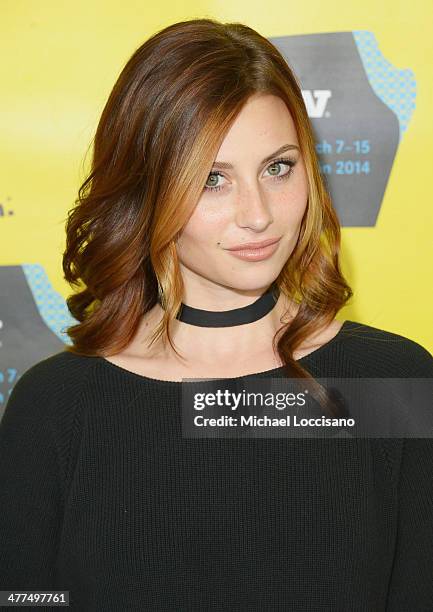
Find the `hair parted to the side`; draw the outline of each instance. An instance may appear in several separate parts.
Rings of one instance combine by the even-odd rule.
[[[75,205],[68,213],[63,268],[65,281],[77,289],[82,282],[85,286],[67,298],[68,309],[78,323],[66,329],[73,344],[65,350],[88,356],[107,356],[119,352],[130,343],[144,314],[154,306],[159,296],[166,312],[150,343],[161,337],[178,353],[170,336],[169,323],[177,316],[183,297],[183,286],[175,245],[176,240],[202,194],[203,188],[225,135],[248,98],[255,94],[273,94],[285,102],[294,122],[307,174],[309,190],[308,201],[296,246],[276,281],[280,291],[300,305],[296,316],[278,330],[272,343],[291,378],[313,378],[292,356],[294,350],[309,336],[332,321],[337,313],[353,295],[339,268],[340,225],[320,173],[311,126],[298,81],[285,59],[270,41],[242,23],[224,23],[204,18],[175,23],[156,33],[135,51],[120,74],[104,108],[93,141],[93,154],[90,173],[80,188]]]

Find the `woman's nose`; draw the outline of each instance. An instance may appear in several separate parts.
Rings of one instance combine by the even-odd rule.
[[[259,231],[265,229],[273,220],[270,207],[266,197],[261,191],[258,186],[248,187],[244,187],[237,199],[235,212],[236,222],[239,227],[247,227]]]

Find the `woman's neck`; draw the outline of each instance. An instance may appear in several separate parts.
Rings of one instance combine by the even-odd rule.
[[[300,305],[289,300],[281,293],[273,309],[265,316],[252,323],[221,328],[203,327],[189,324],[176,320],[171,322],[170,330],[172,339],[177,349],[188,361],[204,363],[213,362],[217,359],[236,359],[243,360],[250,359],[257,355],[272,352],[272,341],[275,334],[283,325],[294,317]],[[154,343],[150,349],[146,349],[157,325],[161,321],[164,311],[158,302],[149,312],[144,315],[130,349],[137,353],[148,350],[159,359],[164,358],[173,358],[175,354],[169,343],[164,347],[161,339]]]

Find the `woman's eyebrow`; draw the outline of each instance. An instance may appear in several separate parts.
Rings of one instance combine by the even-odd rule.
[[[288,150],[295,149],[299,150],[298,146],[294,144],[285,144],[274,152],[269,155],[264,159],[263,159],[261,163],[264,164],[269,161],[271,161],[275,157],[280,155]],[[215,161],[212,166],[213,168],[226,169],[233,169],[233,165],[230,163],[222,161]]]

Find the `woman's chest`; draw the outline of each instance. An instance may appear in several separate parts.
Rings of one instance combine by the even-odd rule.
[[[369,580],[371,593],[384,588],[391,566],[396,516],[395,493],[387,466],[373,441],[360,440],[280,439],[185,439],[170,430],[152,429],[148,422],[118,429],[117,436],[94,439],[94,445],[82,447],[67,505],[60,554],[62,572],[71,571],[75,581],[108,580],[113,584],[127,576],[143,582],[150,591],[161,582],[161,571],[168,590],[179,580],[187,582],[191,594],[200,582],[236,585],[246,596],[261,585],[262,592],[277,580],[276,593],[296,593],[298,589],[320,585],[326,591],[338,575],[342,598],[348,584],[350,593],[361,593]],[[241,586],[240,580],[250,581]]]

